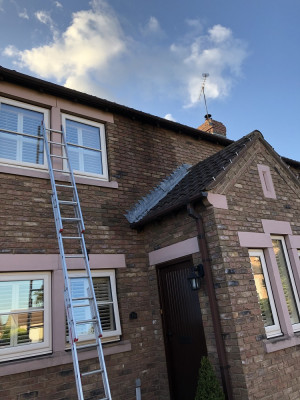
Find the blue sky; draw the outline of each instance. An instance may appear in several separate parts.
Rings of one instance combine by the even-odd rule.
[[[299,50],[300,34],[300,0],[208,0],[171,0],[94,0],[90,1],[78,0],[0,0],[0,62],[2,66],[101,97],[162,117],[168,118],[193,127],[199,126],[204,120],[205,109],[203,98],[198,101],[204,73],[209,73],[205,88],[209,114],[226,125],[228,138],[235,140],[255,129],[259,130],[280,155],[300,161],[300,54]]]

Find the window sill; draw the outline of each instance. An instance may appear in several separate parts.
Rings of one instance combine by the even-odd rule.
[[[45,355],[37,357],[0,363],[0,376],[4,376],[36,370],[72,363],[72,355],[70,351],[61,351],[49,355]],[[103,346],[103,350],[104,356],[116,354],[131,351],[131,345],[130,341],[121,341],[117,343],[107,344]],[[79,361],[95,358],[97,357],[97,349],[90,349],[88,350],[78,352],[78,357]]]
[[[4,173],[9,174],[25,176],[43,179],[49,179],[49,173],[47,169],[42,167],[40,168],[31,168],[13,165],[0,164],[0,173]],[[118,189],[118,183],[115,181],[107,181],[95,178],[96,177],[91,177],[79,175],[74,174],[76,183],[79,184],[95,186],[113,188]],[[56,175],[58,180],[65,182],[69,181],[68,180],[68,176],[62,173]]]
[[[265,350],[268,353],[274,352],[280,350],[288,348],[293,346],[300,345],[300,336],[299,332],[298,332],[291,336],[286,335],[275,338],[264,340],[264,344]]]

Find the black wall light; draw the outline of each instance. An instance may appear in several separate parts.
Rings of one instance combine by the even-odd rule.
[[[192,291],[193,290],[200,290],[201,280],[204,276],[204,269],[203,264],[200,264],[196,266],[191,266],[190,271],[190,273],[187,279],[190,283]]]

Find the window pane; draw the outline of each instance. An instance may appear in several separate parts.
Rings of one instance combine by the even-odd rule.
[[[18,137],[17,135],[0,132],[0,158],[5,158],[11,160],[17,160],[17,143]]]
[[[279,270],[281,280],[286,301],[288,309],[292,324],[296,324],[300,322],[299,315],[296,303],[295,295],[292,287],[291,278],[289,272],[287,263],[284,252],[283,247],[282,241],[279,239],[272,239],[273,248],[274,250],[277,263]]]
[[[43,140],[36,140],[20,135],[9,134],[1,131],[0,136],[0,157],[13,160],[38,164],[44,164],[44,147]],[[40,127],[45,115],[42,113],[5,104],[0,104],[0,128],[36,136],[42,136]]]
[[[93,280],[94,288],[103,331],[116,330],[113,302],[109,277],[94,277]],[[73,298],[84,297],[88,296],[87,290],[88,286],[87,279],[83,278],[71,278],[71,294]],[[91,318],[90,307],[87,300],[78,300],[73,302],[74,305],[81,305],[81,307],[74,307],[74,315],[76,320],[83,320]],[[78,335],[89,335],[93,334],[94,328],[92,324],[88,323],[82,325],[78,325],[77,330]]]
[[[261,311],[265,327],[274,325],[274,320],[272,312],[268,294],[262,268],[261,260],[259,256],[250,256],[250,260],[253,272],[256,288],[258,294]]]
[[[102,174],[102,164],[101,153],[90,150],[85,149],[83,152],[84,171],[87,172],[98,174]]]
[[[40,164],[43,164],[44,160],[44,144],[43,140],[38,140],[33,138],[29,138],[23,137],[22,156],[22,161],[25,162]]]
[[[5,346],[14,347],[20,345],[44,342],[44,279],[38,279],[36,280],[4,281],[0,282],[0,346]]]
[[[67,142],[69,143],[69,147],[68,147],[71,165],[74,170],[103,175],[102,156],[101,151],[94,151],[91,149],[101,150],[100,130],[99,128],[75,121],[66,119],[66,132]],[[72,144],[76,145],[78,146],[72,146]]]
[[[0,129],[4,129],[12,131],[18,131],[18,108],[10,106],[6,104],[0,104]]]

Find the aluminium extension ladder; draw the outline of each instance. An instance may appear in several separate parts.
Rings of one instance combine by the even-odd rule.
[[[99,374],[102,378],[102,384],[104,395],[100,400],[111,400],[111,396],[103,352],[101,341],[102,333],[102,329],[89,264],[88,256],[85,244],[84,233],[85,229],[75,181],[69,158],[66,136],[64,131],[49,129],[42,125],[42,129],[45,145],[52,190],[51,196],[61,261],[64,277],[64,296],[69,332],[69,340],[71,345],[78,400],[84,400],[84,395],[82,385],[82,380],[86,375]],[[68,261],[75,258],[81,258],[83,263],[84,274],[71,279],[84,279],[87,285],[87,293],[82,297],[72,297],[72,293],[68,265]],[[81,372],[78,357],[78,349],[83,348],[91,347],[96,345],[98,354],[99,368],[86,372]],[[82,345],[78,344],[78,334],[79,326],[86,326],[93,327],[93,332],[95,336],[95,341],[91,344]],[[77,307],[84,307],[89,309],[91,317],[87,319],[76,320],[74,310]],[[56,183],[59,179],[58,173],[68,177],[68,183]],[[74,243],[80,248],[80,254],[76,253]],[[53,134],[59,137],[59,140],[52,140]],[[53,166],[55,161],[60,164],[58,168]],[[54,154],[54,149],[59,150],[59,154]],[[73,252],[67,252],[68,246]]]

